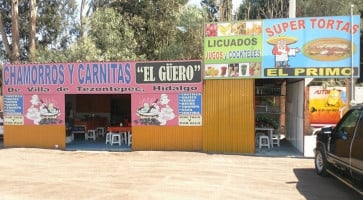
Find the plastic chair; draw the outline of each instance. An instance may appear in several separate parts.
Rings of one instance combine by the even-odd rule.
[[[259,139],[259,148],[265,147],[270,148],[270,140],[268,136],[264,135],[262,136],[260,136]]]
[[[129,147],[132,143],[132,134],[130,132],[128,139],[128,145]]]
[[[111,144],[111,138],[112,132],[108,132],[107,131],[106,136],[105,144]]]
[[[261,132],[256,132],[256,145],[257,147],[259,143],[259,139],[261,136],[265,136],[265,133]]]
[[[279,147],[280,147],[280,143],[281,133],[285,134],[283,133],[287,132],[285,131],[285,127],[283,126],[281,126],[281,127],[275,130],[272,136],[272,146],[277,145]]]
[[[94,130],[88,130],[85,134],[85,140],[91,139],[96,140],[96,131]]]
[[[97,127],[96,130],[96,132],[98,136],[101,135],[103,137],[105,134],[105,128],[103,127]]]
[[[117,145],[121,146],[122,138],[121,133],[112,133],[111,136],[111,146],[114,144],[119,144]]]
[[[280,134],[278,133],[276,133],[272,135],[272,146],[277,145],[279,148],[280,146]]]

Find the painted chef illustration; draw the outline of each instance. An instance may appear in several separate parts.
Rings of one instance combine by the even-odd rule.
[[[290,48],[289,45],[294,43],[297,42],[297,39],[293,37],[283,36],[279,36],[275,37],[272,37],[267,40],[268,43],[274,46],[272,50],[272,53],[275,57],[275,68],[285,68],[289,67],[288,61],[290,56],[295,56],[297,52],[298,54],[300,51],[300,49],[296,47],[297,48]]]
[[[160,121],[160,125],[166,125],[167,121],[171,120],[175,118],[175,115],[173,110],[169,105],[170,100],[167,94],[161,94],[160,99],[160,110],[158,120]]]
[[[137,115],[141,117],[140,123],[142,124],[146,124],[151,125],[151,124],[166,125],[168,121],[173,119],[177,116],[174,114],[174,110],[169,104],[170,100],[167,94],[161,94],[159,99],[155,99],[151,104],[146,101],[144,101],[143,106],[137,109]]]

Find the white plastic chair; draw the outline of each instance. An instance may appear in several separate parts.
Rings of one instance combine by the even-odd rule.
[[[274,134],[272,136],[272,146],[277,145],[279,148],[280,146],[280,134],[278,133]]]
[[[277,145],[279,148],[280,146],[281,133],[285,133],[284,126],[281,126],[281,127],[275,130],[272,136],[272,146]]]
[[[100,134],[103,138],[105,134],[105,128],[103,127],[97,127],[96,130],[97,136],[100,136]]]
[[[111,146],[114,144],[119,144],[117,145],[121,146],[122,138],[121,133],[112,133],[111,136]]]
[[[259,146],[259,139],[261,136],[265,136],[265,133],[261,132],[256,132],[256,146]]]
[[[129,147],[132,143],[132,135],[133,134],[129,133],[128,141],[128,145]]]
[[[112,132],[108,132],[107,131],[106,136],[105,144],[111,144],[111,138]]]
[[[85,140],[91,139],[96,140],[96,131],[94,130],[88,130],[85,134]]]
[[[259,148],[265,147],[270,148],[270,140],[268,136],[264,135],[262,136],[260,136],[259,139]]]

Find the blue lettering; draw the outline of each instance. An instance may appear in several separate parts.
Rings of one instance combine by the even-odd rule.
[[[78,75],[78,79],[80,84],[83,84],[84,83],[84,79],[85,78],[81,77],[81,72],[84,68],[83,64],[79,64]]]
[[[59,67],[59,73],[60,77],[59,80],[59,84],[64,84],[64,66],[61,64]]]
[[[16,82],[20,82],[21,85],[22,83],[22,78],[21,80],[22,75],[20,70],[19,69],[18,74]]]
[[[6,78],[5,74],[8,73],[9,70],[7,66],[3,69],[3,74],[4,74],[3,78],[4,82],[6,85],[9,84],[9,78]]]
[[[22,79],[24,79],[24,84],[31,84],[31,73],[30,66],[26,67],[28,68],[24,68],[24,72],[23,76],[26,76]]]
[[[92,82],[91,77],[91,73],[89,65],[87,65],[86,68],[86,81],[85,82],[86,84],[89,83],[91,84]]]
[[[32,81],[32,84],[37,84],[37,68],[33,67],[32,69],[31,67],[31,72],[32,78],[31,76],[32,80],[31,78]],[[21,77],[22,76],[18,77],[21,78]]]
[[[127,84],[130,84],[131,80],[131,74],[130,69],[131,67],[130,63],[126,63],[125,70],[126,75],[127,75],[125,79]]]
[[[57,65],[53,65],[52,68],[52,84],[57,84],[58,80],[58,66]]]
[[[100,83],[108,83],[107,79],[108,81],[110,77],[109,73],[106,72],[108,72],[107,67],[108,66],[104,65],[100,67],[99,73]]]
[[[16,80],[16,71],[14,67],[14,70],[11,70],[10,75],[11,79],[12,79],[11,83],[14,84],[15,84]]]
[[[120,63],[118,70],[118,83],[121,83],[119,82],[124,83],[125,83],[125,81],[123,75],[123,67]]]
[[[41,84],[44,84],[45,80],[44,82],[44,69],[42,65],[38,66],[39,83]],[[36,68],[36,66],[32,66],[32,68]]]
[[[51,83],[51,76],[50,67],[51,66],[47,65],[45,67],[45,84]]]
[[[117,67],[118,67],[116,63],[112,63],[110,64],[111,66],[110,67],[112,71],[113,72],[109,72],[113,74],[112,81],[112,83],[116,83],[116,71]],[[111,80],[110,81],[111,83]]]
[[[68,65],[68,69],[70,80],[70,84],[73,84],[73,76],[74,64],[68,64],[67,67]]]
[[[94,63],[93,66],[93,72],[92,70],[93,74],[93,83],[99,83],[98,76],[98,64]]]

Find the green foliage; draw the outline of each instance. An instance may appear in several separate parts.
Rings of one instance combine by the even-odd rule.
[[[173,37],[171,37],[169,44],[159,49],[157,53],[158,54],[157,58],[161,60],[180,59],[199,59],[202,57],[203,47],[203,26],[204,22],[203,15],[201,11],[195,7],[187,7],[184,11],[179,13],[176,17],[177,21],[174,26],[175,31]]]
[[[99,60],[107,61],[112,60],[133,60],[137,58],[135,53],[137,45],[133,32],[121,15],[112,8],[106,8],[104,9],[99,9],[91,16],[89,25],[90,27],[88,35],[94,43],[96,48],[100,51]]]
[[[279,124],[277,120],[267,114],[262,114],[258,113],[257,115],[256,113],[255,122],[256,123],[255,126],[258,127],[271,127],[275,129],[278,128]]]
[[[289,9],[289,0],[245,0],[240,6],[238,10],[237,17],[237,19],[242,20],[260,19],[281,18],[286,18],[288,17]]]
[[[321,0],[317,1],[313,0],[300,0],[302,1],[297,1],[297,6],[296,13],[297,17],[304,17],[325,16],[335,16],[350,15],[350,12],[351,4],[354,4],[354,13],[357,14],[359,13],[359,9],[363,9],[363,1],[359,0]]]
[[[39,51],[38,54],[45,53],[46,49],[62,48],[65,49],[72,40],[72,34],[76,33],[75,19],[74,15],[76,11],[74,0],[59,0],[47,1],[41,0],[43,1],[37,1],[37,6],[36,43],[36,47]],[[20,46],[20,61],[25,62],[30,60],[29,55],[29,48],[28,44],[30,32],[29,27],[30,22],[29,13],[30,13],[29,6],[29,1],[19,0],[19,17],[18,21]],[[12,40],[11,27],[11,5],[10,1],[3,1],[2,8],[2,16],[5,17],[3,21],[6,27],[4,31],[10,41]],[[4,59],[9,59],[7,54]],[[46,55],[51,55],[51,52]],[[36,60],[38,62],[42,59]]]
[[[69,50],[69,56],[68,54],[69,61],[77,62],[84,61],[98,61],[100,53],[102,52],[100,50],[96,48],[96,46],[90,37],[84,37],[80,39],[79,39],[76,44],[72,45]]]
[[[176,0],[172,1],[168,0],[138,1],[129,1],[123,0],[121,1],[115,1],[109,5],[111,7],[117,10],[127,23],[132,28],[137,45],[136,53],[139,57],[141,56],[148,60],[158,60],[166,58],[171,58],[169,59],[184,57],[179,54],[185,50],[181,50],[176,47],[181,45],[180,43],[176,44],[176,35],[178,31],[176,28],[178,21],[178,14],[184,11],[183,7],[187,2],[187,0]],[[173,56],[173,53],[178,54]]]
[[[86,15],[81,24],[75,14],[77,9],[75,0],[57,0],[53,1],[37,1],[38,5],[36,39],[36,62],[57,62],[82,61],[140,60],[201,59],[203,51],[203,28],[204,22],[202,9],[185,7],[187,0],[178,0],[128,1],[124,0],[116,1],[87,1],[91,12]],[[20,1],[19,15],[21,54],[21,63],[29,60],[28,44],[29,36],[29,6],[27,2]],[[8,36],[11,35],[10,5],[9,1],[2,7],[6,17],[4,20]],[[0,53],[7,60],[8,53]],[[176,27],[183,27],[185,31],[180,31]],[[84,31],[79,35],[81,26]]]

